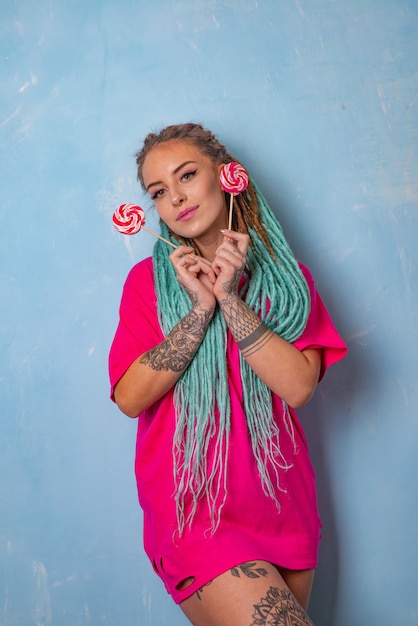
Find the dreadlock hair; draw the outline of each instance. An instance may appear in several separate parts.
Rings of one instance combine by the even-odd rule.
[[[221,310],[217,308],[203,340],[193,359],[176,384],[174,391],[176,426],[173,444],[173,467],[177,513],[177,532],[181,535],[186,525],[191,524],[198,506],[205,499],[210,515],[212,532],[216,531],[228,493],[227,470],[230,424],[230,408],[226,354],[226,325]],[[239,294],[267,326],[289,342],[295,341],[305,329],[310,309],[309,289],[298,264],[284,236],[280,225],[254,182],[250,179],[247,192],[235,197],[233,229],[249,234],[250,238],[246,271],[249,278]],[[273,415],[271,392],[240,355],[240,366],[244,406],[252,449],[257,465],[263,490],[281,508],[276,493],[281,489],[280,472],[290,468],[280,449],[279,436],[279,419]],[[190,311],[190,300],[177,278],[169,257],[168,245],[158,239],[154,246],[153,259],[159,321],[165,336]],[[187,141],[197,147],[216,164],[227,163],[236,160],[210,131],[197,124],[190,123],[166,127],[158,134],[151,133],[146,137],[143,147],[136,155],[139,179],[143,188],[142,168],[146,157],[153,148],[172,141]],[[196,248],[193,241],[179,238],[160,220],[162,235],[174,243],[183,242]],[[295,446],[292,422],[287,405],[283,403],[282,423]]]

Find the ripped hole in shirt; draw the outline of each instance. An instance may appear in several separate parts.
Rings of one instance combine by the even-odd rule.
[[[163,561],[161,557],[160,561],[159,568],[154,558],[152,561],[152,565],[155,572],[159,575],[160,575],[160,572],[164,572]]]
[[[183,579],[180,583],[177,584],[175,588],[179,591],[187,588],[193,584],[195,580],[195,577],[193,576]]]

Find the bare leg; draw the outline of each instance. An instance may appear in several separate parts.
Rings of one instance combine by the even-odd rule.
[[[290,623],[294,626],[313,626],[312,622],[299,602],[290,590],[278,569],[271,564],[263,561],[253,561],[238,566],[224,573],[179,605],[185,614],[194,626],[285,626]],[[303,589],[302,580],[296,576],[298,592],[304,600],[310,593]],[[306,583],[310,588],[312,577],[305,576]]]
[[[291,570],[278,567],[279,572],[287,586],[305,610],[306,612],[308,609],[313,583],[315,570]]]

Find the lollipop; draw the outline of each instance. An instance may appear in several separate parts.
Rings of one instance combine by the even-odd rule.
[[[229,230],[231,229],[232,221],[233,195],[234,196],[238,195],[246,189],[248,185],[248,175],[243,166],[236,162],[232,162],[223,165],[220,174],[220,183],[223,190],[230,194],[229,221]]]
[[[222,166],[220,177],[220,182],[223,189],[230,194],[237,195],[246,189],[248,185],[248,175],[243,166],[236,162],[231,162]]]
[[[145,214],[142,208],[137,205],[131,204],[122,204],[114,213],[112,219],[115,227],[121,234],[131,235],[135,234],[141,230],[141,228],[156,237],[173,247],[176,248],[174,244],[151,230],[145,227]]]

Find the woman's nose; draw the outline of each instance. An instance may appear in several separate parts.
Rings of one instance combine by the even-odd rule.
[[[173,205],[179,205],[183,203],[186,197],[185,193],[184,192],[180,187],[177,187],[172,190],[171,197]]]

